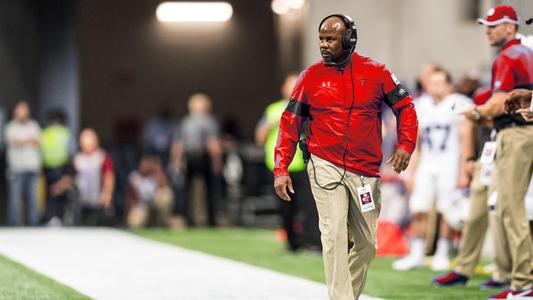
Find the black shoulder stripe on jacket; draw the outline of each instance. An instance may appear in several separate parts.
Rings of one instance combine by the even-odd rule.
[[[406,89],[400,84],[399,84],[392,91],[385,95],[384,100],[387,104],[389,107],[393,107],[393,105],[400,101],[409,95]]]
[[[294,99],[290,99],[288,104],[286,108],[286,111],[290,112],[298,116],[305,117],[309,117],[310,115],[309,109],[309,105],[298,101]]]

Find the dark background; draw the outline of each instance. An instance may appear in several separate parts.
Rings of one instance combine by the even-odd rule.
[[[92,126],[100,136],[104,147],[112,153],[118,171],[125,170],[120,176],[126,179],[127,171],[135,167],[144,123],[162,110],[169,112],[176,121],[186,114],[188,97],[195,92],[205,92],[211,96],[215,115],[223,121],[232,120],[243,142],[252,142],[255,126],[268,103],[280,99],[279,88],[287,71],[300,68],[300,52],[299,27],[287,28],[289,23],[281,23],[270,8],[271,0],[229,0],[233,7],[233,17],[226,23],[160,23],[156,17],[156,9],[160,0],[0,0],[0,106],[9,117],[15,103],[20,100],[28,101],[34,117],[44,128],[48,112],[59,108],[67,113],[69,127],[75,135],[83,128]],[[5,158],[0,148],[0,220],[5,213]],[[116,191],[122,191],[119,179]]]
[[[251,141],[254,127],[266,104],[279,98],[279,88],[283,75],[277,66],[278,48],[273,16],[269,1],[232,0],[234,14],[230,21],[218,24],[164,24],[157,21],[155,11],[161,1],[101,0],[2,0],[0,5],[0,105],[9,112],[15,102],[21,99],[28,100],[37,119],[43,121],[47,111],[52,108],[61,107],[69,113],[71,127],[76,131],[87,126],[94,127],[106,143],[118,142],[117,126],[134,132],[148,119],[164,108],[178,118],[186,113],[188,96],[196,92],[206,92],[212,97],[215,114],[222,118],[233,118],[239,123],[246,139]],[[131,131],[130,140],[137,136]]]

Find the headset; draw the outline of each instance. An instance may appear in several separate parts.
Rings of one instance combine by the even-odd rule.
[[[343,181],[346,175],[346,157],[348,145],[348,134],[350,126],[350,118],[355,102],[355,91],[352,66],[351,61],[352,52],[354,51],[357,43],[357,31],[353,19],[348,16],[341,14],[334,14],[326,17],[320,22],[319,31],[324,21],[332,17],[338,17],[342,19],[347,29],[346,30],[343,36],[342,45],[343,49],[347,50],[346,57],[340,62],[326,62],[326,67],[338,67],[344,70],[344,66],[348,63],[350,63],[350,69],[352,100],[349,109],[347,117],[345,133],[345,145],[342,159],[343,161],[343,173],[341,174],[341,178],[336,182],[332,182],[333,186],[331,187],[322,186],[318,181],[316,175],[316,171],[314,163],[307,149],[307,146],[304,139],[300,141],[299,145],[303,153],[307,152],[308,158],[312,164],[315,183],[321,188],[325,190],[334,190],[343,183]]]
[[[346,30],[343,35],[342,42],[342,48],[347,51],[346,56],[341,62],[336,62],[331,61],[326,63],[326,67],[327,66],[343,67],[351,58],[351,53],[354,51],[357,44],[358,37],[357,34],[357,29],[354,22],[352,18],[346,15],[342,14],[333,14],[325,17],[320,23],[318,29],[319,31],[324,22],[328,19],[332,17],[337,17],[341,19],[346,26]]]

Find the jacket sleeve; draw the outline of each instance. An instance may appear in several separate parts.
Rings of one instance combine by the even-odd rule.
[[[509,92],[513,90],[516,85],[516,79],[512,69],[514,64],[505,56],[499,56],[493,61],[492,72],[492,86],[493,92]]]
[[[402,148],[411,154],[414,151],[416,144],[418,129],[418,122],[415,108],[412,102],[412,98],[401,84],[399,80],[388,70],[384,67],[383,78],[383,94],[385,103],[391,108],[397,119],[397,146]]]
[[[277,144],[274,151],[274,176],[288,175],[288,168],[293,159],[300,136],[301,128],[304,120],[310,116],[309,111],[309,107],[305,90],[305,72],[300,74],[290,98],[287,106],[280,119],[280,126],[277,140]]]

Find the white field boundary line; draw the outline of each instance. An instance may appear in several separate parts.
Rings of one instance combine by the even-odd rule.
[[[45,228],[21,229],[0,229],[0,254],[5,256],[78,291],[94,299],[256,299],[327,299],[327,291],[323,284],[230,260],[139,237],[116,229],[100,228],[69,228],[65,229]],[[379,298],[361,296],[361,300],[374,300]]]

